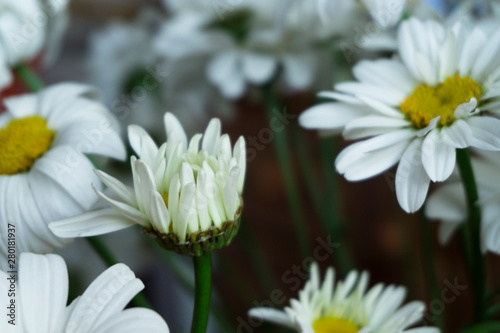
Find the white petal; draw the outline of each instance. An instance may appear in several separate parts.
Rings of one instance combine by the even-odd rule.
[[[405,127],[409,127],[410,122],[404,119],[398,119],[387,117],[374,115],[372,116],[367,116],[356,119],[351,121],[346,125],[343,133],[343,137],[348,140],[358,139],[361,138],[380,134],[400,128]]]
[[[151,196],[150,200],[151,204],[151,211],[154,223],[154,225],[158,230],[160,232],[165,234],[169,233],[170,220],[170,216],[163,199],[161,195],[157,192],[151,192]]]
[[[435,182],[440,182],[446,180],[451,174],[455,168],[456,156],[455,148],[444,143],[441,138],[440,131],[436,130],[432,130],[425,138],[422,145],[422,163],[430,179]]]
[[[143,308],[131,308],[114,315],[97,327],[94,328],[92,333],[135,333],[139,332],[156,333],[170,333],[169,329],[163,318],[156,312],[152,310]]]
[[[114,209],[105,209],[101,210],[95,211],[70,218],[49,223],[50,230],[59,237],[67,238],[84,237],[89,237],[114,232],[137,224],[135,221],[128,218],[118,211]]]
[[[109,188],[122,200],[127,204],[134,207],[137,207],[137,202],[134,195],[130,190],[130,189],[117,179],[99,170],[95,169],[94,172],[108,188]]]
[[[128,205],[122,202],[110,198],[100,191],[93,186],[95,193],[103,200],[109,205],[120,212],[124,216],[129,219],[143,226],[149,226],[149,220],[147,216],[146,216],[140,211],[136,208]]]
[[[23,253],[20,258],[19,275],[19,303],[22,307],[19,314],[22,321],[27,332],[38,332],[43,333],[58,332],[62,330],[61,325],[64,319],[64,313],[68,295],[68,276],[65,261],[59,256],[50,254],[46,255],[38,255],[30,253]]]
[[[295,328],[293,320],[283,311],[278,310],[271,308],[257,307],[259,308],[253,308],[249,310],[248,315],[252,317],[257,318],[293,329]]]
[[[350,161],[350,164],[346,165],[342,159],[338,164],[342,166],[344,171],[339,170],[339,172],[344,174],[345,178],[350,181],[357,181],[367,179],[377,175],[387,170],[397,163],[400,160],[408,145],[408,141],[406,140],[377,151],[366,153],[361,152]],[[351,156],[344,155],[348,158],[351,158]]]
[[[263,54],[260,54],[247,52],[243,54],[242,61],[243,70],[244,74],[248,81],[254,84],[258,85],[263,84],[269,81],[272,77],[277,67],[277,61],[274,57]]]
[[[130,301],[134,296],[144,288],[143,284],[125,264],[117,264],[109,268],[93,281],[80,298],[70,315],[66,329],[67,331],[72,332],[91,333],[119,313]]]
[[[247,154],[246,149],[245,140],[243,136],[240,136],[236,143],[235,144],[233,151],[233,155],[236,159],[238,163],[238,167],[240,168],[240,173],[238,181],[238,193],[242,194],[246,173],[247,162],[246,155]]]
[[[396,174],[396,178],[395,182],[397,198],[400,205],[407,213],[412,213],[418,210],[423,204],[425,200],[429,186],[430,180],[422,164],[421,149],[422,139],[415,139],[409,146],[403,155],[399,164]]]
[[[345,125],[349,122],[358,118],[365,116],[371,112],[367,107],[335,102],[331,102],[329,103],[322,103],[309,108],[300,115],[299,119],[299,123],[302,127],[310,129],[322,129],[342,131]]]
[[[468,118],[468,123],[472,131],[472,137],[471,146],[486,150],[493,150],[495,151],[500,150],[500,120],[492,117],[486,116],[477,116]]]
[[[308,52],[293,54],[285,54],[282,59],[284,70],[283,74],[285,82],[289,85],[292,89],[297,90],[305,89],[311,85],[315,75],[317,67],[316,61],[317,61],[316,57],[312,53]]]
[[[469,126],[466,121],[461,119],[457,119],[451,126],[447,127],[443,127],[441,130],[441,137],[444,142],[449,145],[456,148],[464,148],[469,147],[470,143],[472,140],[472,132]]]
[[[334,85],[336,90],[342,92],[350,93],[357,96],[361,96],[376,100],[387,105],[393,106],[397,106],[402,103],[407,96],[401,91],[394,87],[390,86],[383,86],[358,82],[345,82]]]
[[[447,37],[441,46],[438,54],[439,58],[439,81],[442,82],[448,77],[453,75],[456,70],[457,54],[457,42],[454,34],[452,31],[448,31]]]
[[[169,112],[164,115],[164,120],[166,131],[166,133],[168,140],[180,141],[182,144],[182,151],[186,151],[188,142],[186,134],[182,126],[176,117],[171,113]]]
[[[219,119],[215,118],[213,118],[207,127],[203,136],[202,147],[202,149],[206,150],[209,154],[213,154],[214,153],[215,145],[221,135],[221,124]]]
[[[179,200],[179,210],[177,218],[177,229],[176,234],[178,235],[180,242],[185,240],[188,223],[191,219],[191,213],[193,210],[193,208],[196,209],[194,200],[196,188],[194,183],[190,183],[182,188]],[[199,228],[194,228],[189,231],[194,232]]]
[[[151,157],[158,152],[158,148],[148,133],[141,127],[137,125],[128,125],[128,134],[129,142],[133,150],[135,151],[139,158],[144,159],[149,163],[152,163]],[[144,156],[142,151],[143,145],[145,149]]]

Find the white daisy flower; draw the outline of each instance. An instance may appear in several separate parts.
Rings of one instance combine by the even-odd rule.
[[[3,309],[7,309],[7,316],[0,321],[0,331],[6,333],[14,332],[33,333],[52,333],[57,332],[66,333],[91,333],[104,332],[127,333],[144,332],[169,333],[169,328],[161,316],[153,310],[142,308],[132,308],[124,309],[134,296],[145,288],[143,284],[125,264],[117,264],[109,268],[96,278],[82,295],[76,298],[70,305],[66,307],[68,295],[68,274],[65,262],[60,256],[51,254],[45,255],[40,255],[29,253],[22,253],[19,260],[18,281],[15,280],[16,274],[0,271],[0,290]],[[15,295],[10,296],[9,290],[13,290]],[[8,306],[12,307],[12,303],[15,307],[12,312]]]
[[[52,37],[60,36],[60,29],[65,27],[55,27],[61,24],[61,14],[67,9],[68,0],[27,0],[22,2],[11,0],[0,0],[0,36],[0,47],[5,53],[8,63],[13,66],[32,58],[38,54],[48,39],[53,43]]]
[[[78,84],[66,83],[49,87],[36,94],[28,94],[5,99],[6,112],[0,115],[0,207],[0,254],[6,256],[6,231],[9,223],[16,226],[18,252],[50,252],[53,248],[62,246],[68,242],[55,236],[48,228],[47,222],[80,214],[89,210],[96,198],[89,185],[92,181],[100,189],[100,181],[94,174],[92,164],[84,154],[96,154],[124,160],[126,156],[125,148],[120,138],[115,120],[105,107],[94,99],[96,92],[90,87]]]
[[[113,208],[94,212],[50,224],[51,230],[60,237],[86,237],[111,232],[138,224],[170,250],[177,250],[168,246],[185,245],[189,247],[194,243],[205,239],[207,235],[220,235],[221,230],[232,238],[237,230],[242,206],[242,193],[246,167],[246,153],[244,137],[240,137],[232,150],[228,134],[221,135],[221,125],[218,119],[212,119],[204,134],[195,134],[189,142],[181,125],[172,113],[166,113],[165,118],[167,141],[159,148],[141,126],[129,125],[129,142],[139,158],[131,157],[132,173],[134,184],[133,191],[114,178],[100,171],[96,172],[99,177],[116,195],[118,199],[112,199],[96,188],[96,194]]]
[[[283,311],[270,308],[252,308],[248,315],[291,328],[302,333],[323,333],[332,332],[355,333],[436,333],[440,331],[436,328],[423,327],[407,329],[422,320],[425,306],[422,302],[414,301],[402,306],[407,291],[404,287],[388,286],[378,284],[368,289],[368,272],[360,273],[352,270],[344,281],[338,281],[335,286],[335,272],[332,266],[328,269],[322,284],[320,280],[320,273],[317,263],[312,263],[310,273],[311,277],[299,293],[298,299],[292,299],[289,306]]]
[[[479,151],[480,155],[472,157],[472,163],[479,194],[479,203],[482,213],[481,218],[481,228],[482,248],[483,252],[490,251],[500,255],[500,153],[494,152],[483,152]],[[425,209],[425,213],[428,218],[440,220],[441,222],[439,229],[439,240],[441,244],[446,244],[454,233],[467,219],[468,214],[466,198],[463,186],[457,174],[449,178],[449,181],[435,191],[428,199]]]
[[[399,58],[362,61],[354,67],[353,72],[358,81],[337,84],[335,92],[323,92],[320,96],[331,98],[337,101],[315,106],[307,110],[300,118],[301,125],[308,128],[342,132],[346,139],[365,139],[352,145],[340,153],[336,161],[337,170],[351,181],[363,180],[384,172],[399,162],[395,180],[397,198],[402,208],[409,213],[419,209],[425,201],[430,181],[439,182],[446,180],[451,174],[455,166],[457,148],[474,147],[485,150],[500,150],[500,120],[490,115],[500,112],[499,103],[495,100],[500,94],[500,60],[495,56],[500,50],[500,29],[489,35],[477,27],[471,30],[459,24],[449,29],[434,21],[422,22],[416,19],[409,19],[402,24],[399,30]]]

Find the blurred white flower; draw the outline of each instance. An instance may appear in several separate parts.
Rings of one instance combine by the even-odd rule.
[[[163,16],[151,10],[143,10],[134,22],[116,22],[95,33],[91,39],[88,63],[92,82],[101,88],[106,102],[124,125],[135,124],[142,126],[153,136],[161,136],[163,125],[156,120],[163,115],[161,110],[168,109],[175,110],[178,117],[187,124],[189,129],[196,128],[210,118],[210,113],[225,117],[231,113],[230,105],[199,75],[207,59],[193,59],[179,58],[174,63],[158,56],[153,47],[153,42]],[[159,46],[173,51],[189,42],[182,41],[182,35],[175,35],[177,39],[165,43]]]
[[[302,333],[321,333],[332,332],[355,333],[438,333],[439,329],[431,327],[423,327],[406,329],[422,320],[425,306],[422,302],[414,301],[402,306],[406,293],[406,288],[380,284],[368,289],[368,272],[360,273],[352,270],[344,281],[338,281],[335,286],[335,272],[332,266],[328,269],[322,284],[320,280],[320,273],[317,263],[312,263],[310,271],[311,276],[299,294],[298,299],[292,299],[289,306],[283,311],[270,308],[252,308],[248,315],[291,328]]]
[[[409,213],[419,209],[425,201],[430,181],[438,182],[446,180],[451,174],[455,166],[457,148],[474,147],[485,150],[500,150],[500,120],[490,115],[500,112],[496,98],[500,97],[500,61],[495,55],[500,51],[500,28],[491,33],[477,27],[471,31],[460,23],[449,29],[434,21],[423,22],[413,18],[402,23],[399,30],[399,58],[361,61],[354,67],[353,72],[358,81],[337,84],[335,92],[325,92],[320,95],[337,101],[314,106],[301,115],[300,122],[303,127],[332,131],[342,131],[346,139],[365,139],[343,150],[336,159],[336,169],[350,181],[363,180],[384,172],[399,162],[396,178],[396,194],[401,207]]]
[[[31,333],[52,333],[56,332],[75,333],[94,333],[98,332],[131,333],[140,332],[169,333],[169,328],[161,316],[153,310],[142,308],[132,308],[124,309],[134,296],[144,288],[143,284],[125,264],[117,264],[109,268],[96,278],[84,293],[67,306],[68,290],[69,285],[66,264],[60,256],[51,254],[45,255],[40,255],[29,253],[22,253],[19,259],[18,281],[9,273],[0,271],[0,291],[2,295],[2,307],[8,309],[11,299],[17,300],[13,318],[8,316],[0,321],[0,331],[4,333],[16,332]],[[7,297],[9,289],[16,292],[15,298]],[[13,319],[14,325],[8,322]]]
[[[487,152],[475,150],[479,155],[472,158],[472,164],[480,198],[478,203],[481,207],[482,212],[481,227],[482,248],[484,252],[489,251],[500,255],[500,153],[494,152]],[[463,185],[457,173],[457,175],[435,191],[429,198],[425,207],[425,213],[428,218],[440,220],[439,239],[442,244],[446,244],[454,233],[467,219],[467,204]]]
[[[237,219],[242,203],[241,199],[246,167],[246,152],[244,138],[240,137],[232,150],[228,134],[221,135],[221,127],[219,119],[212,119],[204,134],[195,134],[189,142],[181,125],[173,114],[167,113],[164,120],[168,140],[159,149],[146,131],[139,126],[131,125],[129,129],[129,142],[139,158],[131,156],[132,173],[134,184],[133,192],[115,178],[97,170],[97,174],[119,199],[113,199],[96,189],[96,193],[114,209],[101,210],[50,224],[51,230],[60,237],[83,237],[107,233],[138,224],[160,235],[174,234],[180,242],[185,242],[190,235],[220,227],[226,222],[233,222]]]
[[[64,16],[69,0],[26,0],[21,2],[13,0],[0,0],[0,38],[1,49],[4,53],[8,63],[12,66],[33,58],[41,51],[45,43],[49,40],[51,45],[56,45],[56,40],[60,38],[62,31],[66,26],[60,22],[65,21]]]
[[[5,99],[6,112],[0,115],[0,201],[2,208],[0,212],[0,254],[6,256],[7,247],[6,242],[8,224],[14,224],[17,231],[17,252],[51,252],[54,246],[60,247],[69,241],[54,236],[47,226],[49,221],[65,218],[88,211],[97,198],[88,185],[93,182],[98,188],[102,185],[93,172],[93,165],[84,154],[94,154],[121,159],[126,159],[125,148],[120,138],[116,121],[104,106],[95,100],[96,92],[90,87],[78,84],[64,83],[47,88],[36,94],[28,94]]]
[[[308,89],[325,77],[329,76],[328,66],[320,66],[324,56],[330,52],[328,44],[329,39],[340,35],[341,30],[337,29],[342,25],[338,20],[331,20],[336,24],[324,25],[319,23],[314,2],[281,0],[273,2],[267,1],[243,1],[233,4],[215,2],[203,4],[191,4],[191,2],[166,1],[169,8],[173,9],[173,18],[165,23],[155,42],[155,48],[160,55],[173,60],[187,58],[192,59],[207,59],[205,72],[198,75],[205,75],[211,83],[217,87],[226,98],[235,99],[243,96],[249,86],[258,86],[270,82],[278,73],[278,69],[282,68],[280,79],[288,91]],[[345,1],[345,11],[339,12],[338,18],[345,23],[354,21],[352,15],[356,5],[351,1]]]

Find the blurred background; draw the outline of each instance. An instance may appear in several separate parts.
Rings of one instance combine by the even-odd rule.
[[[305,282],[305,274],[311,257],[318,261],[323,270],[331,265],[341,270],[344,264],[339,252],[349,255],[357,270],[369,270],[372,284],[379,283],[405,285],[408,289],[408,300],[422,300],[431,308],[425,322],[431,325],[437,315],[443,314],[447,332],[455,332],[471,319],[472,286],[469,280],[457,235],[445,246],[439,245],[437,239],[438,223],[425,223],[419,214],[408,215],[399,208],[394,191],[394,169],[368,181],[348,184],[334,169],[334,158],[346,144],[341,138],[321,135],[298,127],[297,116],[318,101],[316,92],[331,89],[333,83],[350,78],[350,68],[358,57],[357,52],[349,62],[338,41],[330,46],[325,54],[315,54],[313,61],[319,78],[310,84],[288,89],[292,84],[278,84],[279,100],[273,104],[275,111],[274,117],[284,124],[283,130],[276,131],[267,112],[265,89],[251,84],[240,94],[234,92],[237,81],[227,88],[208,83],[204,67],[213,51],[205,39],[192,37],[190,24],[178,21],[179,1],[168,1],[170,8],[158,0],[71,0],[69,7],[69,20],[57,60],[48,67],[36,60],[32,63],[47,84],[65,81],[77,81],[96,85],[101,89],[105,103],[124,125],[138,123],[147,128],[160,143],[165,140],[161,118],[165,111],[175,112],[190,135],[203,131],[211,117],[221,117],[224,132],[229,133],[233,144],[240,135],[247,139],[248,164],[242,224],[239,234],[230,246],[213,254],[214,278],[213,310],[209,325],[211,332],[283,332],[287,330],[247,318],[247,310],[256,306],[273,306],[283,308]],[[192,312],[192,267],[190,259],[162,250],[136,227],[102,237],[119,260],[130,266],[146,285],[145,294],[175,333],[189,331]],[[84,240],[77,239],[71,246],[58,251],[68,262],[73,297],[79,294],[106,267]],[[432,252],[437,283],[441,291],[450,283],[467,286],[453,302],[431,299],[425,283],[424,250]],[[236,13],[237,0],[223,2],[214,0],[199,11],[211,10],[213,18],[222,13],[226,19],[215,21],[221,24],[239,24],[246,19],[237,17],[231,22],[231,15]],[[500,287],[499,257],[487,255],[490,285]],[[434,0],[426,3],[439,16],[452,12],[457,3]],[[292,194],[301,206],[290,205],[282,167],[290,171],[297,190]],[[128,163],[111,162],[109,168],[126,179],[129,169]],[[277,154],[276,140],[286,145],[290,156],[288,161]],[[147,74],[153,76],[154,87],[150,89],[142,85]],[[362,57],[387,54],[388,50],[377,49]],[[6,94],[23,90],[18,81]],[[432,239],[425,240],[425,228],[431,228]],[[301,221],[304,229],[296,233],[296,221]],[[366,23],[372,19],[364,12]],[[295,32],[287,40],[294,40]]]

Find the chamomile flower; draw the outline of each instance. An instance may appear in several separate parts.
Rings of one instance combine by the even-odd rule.
[[[360,274],[355,271],[350,272],[344,281],[338,281],[335,286],[335,270],[330,267],[327,271],[323,283],[320,282],[320,272],[317,264],[313,263],[310,271],[311,277],[299,293],[298,299],[292,299],[289,306],[283,311],[269,308],[252,308],[248,315],[294,329],[298,332],[305,333],[324,333],[331,332],[354,333],[411,333],[438,333],[438,329],[430,327],[410,329],[408,328],[422,320],[425,307],[422,302],[415,301],[402,306],[407,291],[404,287],[377,285],[368,289],[368,273],[364,272]]]
[[[134,296],[144,288],[143,284],[125,264],[117,264],[109,268],[95,279],[84,293],[67,306],[68,290],[68,274],[65,262],[60,256],[51,254],[45,255],[40,255],[29,253],[22,253],[19,260],[18,279],[11,273],[0,271],[0,291],[2,295],[2,308],[7,309],[7,316],[0,321],[0,331],[6,333],[14,332],[33,333],[74,332],[83,333],[107,332],[124,333],[141,332],[169,333],[169,328],[161,316],[153,310],[142,308],[134,308],[124,309]],[[8,310],[12,300],[15,301],[13,311]],[[15,295],[8,297],[9,290],[14,290]]]
[[[142,226],[145,232],[156,238],[159,243],[168,249],[185,254],[196,255],[227,245],[238,230],[242,205],[242,194],[246,165],[245,141],[241,136],[232,150],[228,134],[221,135],[220,121],[215,118],[211,120],[204,134],[195,134],[189,142],[181,125],[172,113],[167,113],[164,118],[168,140],[158,148],[146,131],[140,127],[133,125],[129,126],[129,142],[139,158],[132,156],[131,161],[134,190],[130,190],[118,180],[98,170],[97,175],[116,194],[117,200],[109,197],[96,188],[97,195],[113,208],[97,211],[50,224],[50,228],[59,237],[83,237],[107,233],[137,224]]]
[[[472,147],[484,150],[500,150],[500,120],[492,115],[500,112],[499,103],[495,99],[500,96],[500,60],[495,56],[500,50],[500,28],[490,33],[478,27],[471,29],[459,23],[449,29],[434,21],[421,21],[412,18],[402,23],[399,30],[399,58],[360,61],[352,70],[357,81],[337,84],[335,92],[324,92],[319,95],[336,101],[309,108],[299,119],[303,127],[332,131],[343,132],[344,137],[350,140],[363,139],[343,150],[336,159],[336,169],[350,181],[363,180],[384,172],[399,162],[395,180],[397,198],[402,208],[409,213],[419,209],[425,201],[430,181],[439,182],[446,180],[451,174],[455,166],[457,149]]]
[[[494,152],[483,152],[479,151],[480,155],[475,155],[472,159],[472,163],[479,194],[479,204],[482,210],[481,221],[481,228],[482,248],[484,252],[489,251],[500,255],[500,153]],[[467,204],[463,186],[457,174],[453,176],[430,196],[425,207],[425,213],[428,218],[439,220],[442,222],[439,227],[439,239],[441,244],[446,244],[454,233],[467,219]]]
[[[84,154],[94,154],[121,159],[126,157],[125,149],[119,135],[115,119],[104,106],[94,99],[96,92],[90,87],[78,84],[66,83],[47,88],[36,94],[29,94],[5,99],[6,112],[0,115],[0,206],[0,253],[5,257],[7,249],[6,240],[8,225],[13,224],[17,230],[16,243],[18,252],[50,252],[55,247],[63,246],[69,240],[56,237],[48,228],[48,222],[87,212],[95,201],[95,195],[89,187],[92,182],[100,189],[101,183],[93,172],[93,165]]]

